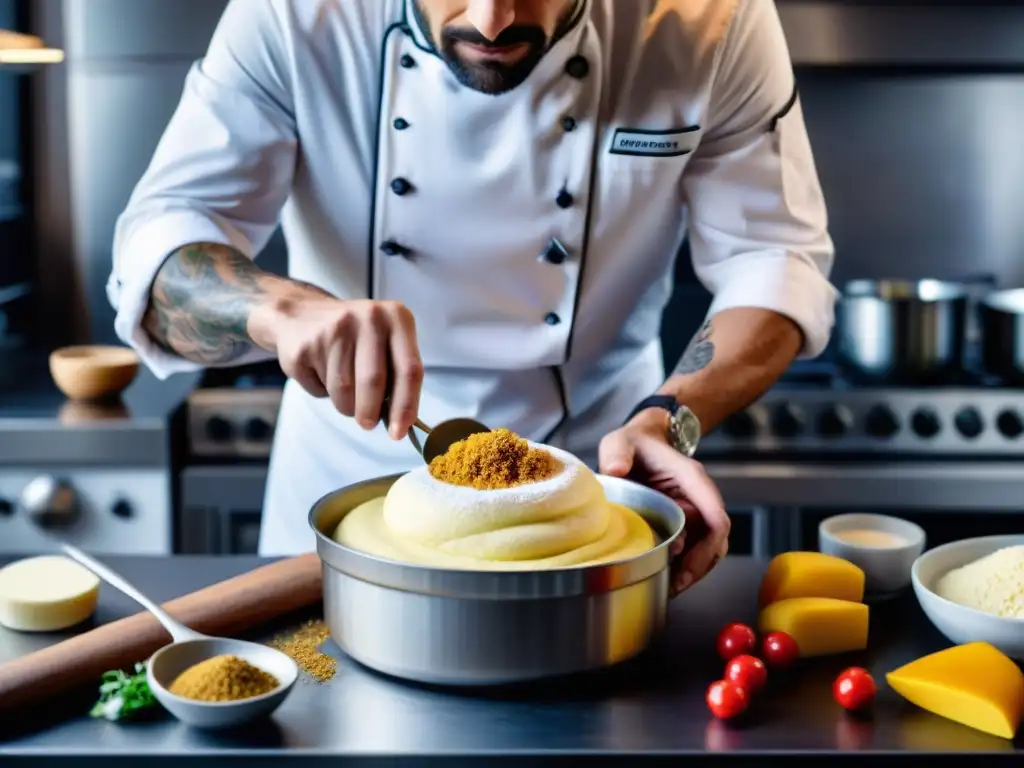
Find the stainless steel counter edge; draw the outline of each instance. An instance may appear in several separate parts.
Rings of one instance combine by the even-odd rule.
[[[99,406],[68,401],[57,392],[0,394],[0,466],[9,467],[46,465],[143,467],[168,465],[170,458],[170,421],[200,379],[201,373],[181,374],[162,381],[143,368],[120,402],[112,405]]]
[[[923,509],[933,511],[958,511],[971,510],[1019,513],[1024,507],[1024,471],[1017,461],[907,462],[829,464],[795,460],[771,462],[757,459],[746,461],[726,461],[710,458],[703,463],[731,507],[808,507],[808,500],[814,500],[813,506],[856,507],[860,509]]]

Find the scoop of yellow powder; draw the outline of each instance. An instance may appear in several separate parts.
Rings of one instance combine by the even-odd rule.
[[[560,471],[562,463],[548,451],[530,446],[528,441],[503,428],[486,433],[475,434],[452,445],[446,453],[432,460],[429,466],[429,473],[436,479],[450,484],[484,490],[502,489],[549,479]]]

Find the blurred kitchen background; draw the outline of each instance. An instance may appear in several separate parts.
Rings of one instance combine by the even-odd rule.
[[[798,364],[783,383],[704,442],[701,454],[735,513],[733,551],[764,554],[788,548],[816,548],[816,523],[839,511],[885,511],[918,521],[934,544],[968,535],[1021,531],[1024,526],[1024,395],[1017,366],[980,368],[986,333],[1000,333],[1000,344],[1016,344],[1016,296],[1004,296],[999,315],[975,323],[975,299],[1024,284],[1024,7],[1014,2],[777,1],[798,71],[802,101],[827,199],[838,256],[833,281],[894,279],[954,281],[973,298],[965,307],[961,294],[942,285],[920,288],[939,300],[906,317],[869,302],[848,324],[858,369],[837,368],[835,349],[816,361]],[[186,70],[203,52],[225,0],[0,0],[0,28],[28,30],[65,51],[65,62],[28,71],[0,69],[0,525],[0,552],[25,552],[40,544],[40,528],[57,527],[86,548],[100,553],[253,552],[256,545],[267,459],[282,378],[275,365],[183,377],[159,384],[144,370],[118,406],[68,404],[48,380],[46,354],[60,344],[116,342],[106,290],[113,226],[179,98]],[[665,357],[671,367],[702,318],[710,299],[694,278],[683,248],[664,328]],[[278,272],[286,269],[287,251],[279,238],[261,255],[261,264]],[[948,364],[964,338],[967,370]],[[903,335],[895,356],[885,343],[894,333]],[[1000,352],[1024,357],[1023,343]]]

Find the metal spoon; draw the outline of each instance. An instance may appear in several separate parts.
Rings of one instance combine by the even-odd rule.
[[[426,425],[418,416],[408,432],[408,439],[427,464],[437,457],[445,454],[452,445],[474,434],[491,432],[491,429],[479,422],[468,418],[457,418],[446,420],[432,427]],[[390,394],[393,389],[393,372],[389,365],[387,381],[386,395],[382,404],[381,419],[387,429],[389,425]],[[422,445],[415,432],[415,428],[425,433],[426,438]]]
[[[181,721],[193,727],[210,730],[229,728],[269,715],[281,705],[292,689],[298,677],[298,668],[294,661],[284,653],[257,643],[233,639],[212,637],[196,632],[174,619],[159,606],[116,573],[72,545],[61,543],[60,547],[65,554],[147,609],[171,635],[173,642],[154,653],[147,663],[147,683],[161,705]],[[184,698],[171,693],[169,688],[178,675],[195,664],[220,655],[234,655],[274,676],[279,682],[278,688],[262,695],[237,701],[207,702]]]

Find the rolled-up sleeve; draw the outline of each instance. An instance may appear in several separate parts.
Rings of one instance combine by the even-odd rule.
[[[714,295],[711,314],[739,306],[769,309],[793,320],[803,331],[805,341],[801,357],[813,357],[823,352],[832,331],[837,293],[829,281],[835,251],[827,227],[827,212],[797,93],[792,64],[775,4],[767,0],[741,0],[719,51],[704,136],[685,173],[683,190],[689,211],[691,251],[696,275]]]
[[[116,312],[115,329],[119,337],[138,351],[144,363],[159,377],[200,367],[160,348],[141,327],[154,277],[170,253],[190,243],[209,242],[230,245],[251,259],[264,247],[276,228],[282,207],[290,194],[296,159],[297,139],[283,19],[276,10],[287,5],[270,0],[230,0],[203,59],[190,68],[178,106],[145,173],[116,224],[112,270],[107,287],[108,297]]]

